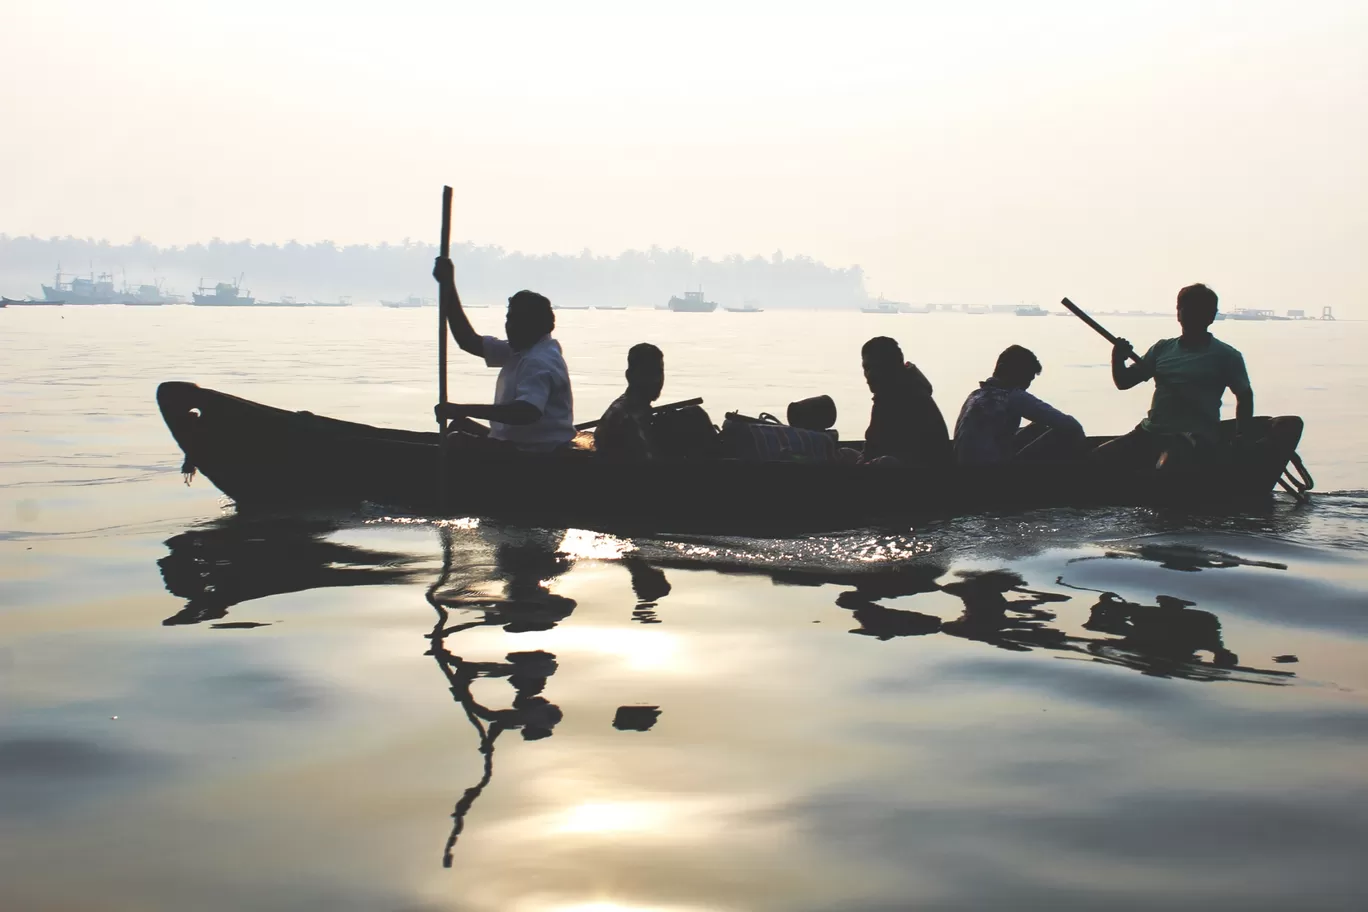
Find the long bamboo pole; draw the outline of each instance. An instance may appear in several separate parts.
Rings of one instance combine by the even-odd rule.
[[[439,293],[438,366],[439,403],[444,406],[448,403],[447,340],[446,307],[449,302],[442,300]],[[439,417],[439,460],[437,484],[439,510],[445,514],[448,505],[447,491],[448,459],[447,422],[445,417]],[[447,259],[450,254],[450,245],[452,190],[451,186],[444,186],[442,198],[442,213],[440,243],[440,256]]]
[[[1064,297],[1061,302],[1066,308],[1114,346],[1117,342],[1117,337],[1112,334],[1068,298]],[[1133,350],[1126,357],[1137,362],[1141,359]]]

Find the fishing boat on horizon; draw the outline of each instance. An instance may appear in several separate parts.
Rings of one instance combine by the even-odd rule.
[[[410,295],[403,299],[398,301],[393,301],[381,300],[380,303],[383,307],[394,308],[409,308],[431,306],[436,304],[435,299],[425,298],[415,295]]]
[[[97,274],[93,272],[87,277],[63,273],[59,264],[52,285],[41,285],[44,301],[32,303],[82,305],[157,305],[180,302],[174,296],[164,293],[161,280],[130,287],[125,278],[122,289],[116,289],[113,274],[108,272]]]
[[[11,306],[63,306],[65,302],[59,301],[51,301],[37,300],[32,298],[24,299],[16,299],[0,296],[0,307]]]
[[[204,286],[202,278],[199,288],[192,296],[192,304],[199,306],[252,306],[256,304],[255,299],[250,296],[250,291],[246,295],[239,293],[243,276],[239,276],[238,280],[231,282],[219,282],[213,287]]]
[[[718,306],[716,302],[705,301],[703,290],[695,291],[686,291],[682,298],[678,296],[672,296],[665,307],[672,312],[714,312]]]

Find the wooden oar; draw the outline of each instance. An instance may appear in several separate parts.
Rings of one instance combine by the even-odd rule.
[[[1118,339],[1069,299],[1065,297],[1060,301],[1065,307],[1113,345],[1117,345]],[[1132,349],[1126,356],[1137,363],[1140,359]]]
[[[446,309],[439,293],[438,377],[440,405],[445,406],[448,402]],[[447,505],[447,423],[445,417],[439,417],[439,461],[437,485],[439,510],[445,513]],[[452,188],[444,185],[442,199],[442,213],[440,243],[440,256],[448,259],[450,251]]]
[[[651,409],[652,414],[655,415],[668,411],[702,404],[703,399],[699,397],[658,406]],[[595,427],[600,423],[601,419],[596,419],[586,422],[580,423],[575,425],[575,430],[580,431],[591,429]]]

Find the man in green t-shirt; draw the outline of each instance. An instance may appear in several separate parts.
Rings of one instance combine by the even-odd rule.
[[[1248,428],[1253,415],[1253,395],[1242,355],[1235,348],[1214,338],[1208,330],[1217,315],[1218,299],[1216,293],[1203,284],[1184,287],[1177,295],[1177,319],[1183,329],[1180,337],[1158,341],[1132,366],[1125,361],[1133,352],[1129,341],[1118,339],[1112,353],[1112,377],[1117,389],[1126,390],[1152,378],[1156,385],[1149,414],[1134,430],[1099,447],[1095,452],[1098,458],[1159,467],[1176,449],[1185,451],[1212,446],[1220,441],[1220,405],[1227,387],[1237,396],[1236,417],[1241,434]]]

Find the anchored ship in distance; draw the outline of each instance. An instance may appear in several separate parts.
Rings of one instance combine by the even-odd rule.
[[[204,285],[202,278],[199,288],[192,296],[192,304],[200,306],[252,306],[256,303],[249,293],[245,295],[240,293],[242,275],[237,280],[233,282],[219,282],[211,288]]]
[[[112,273],[91,274],[88,278],[63,273],[59,263],[53,285],[41,285],[44,304],[101,305],[119,304],[152,306],[180,302],[179,298],[163,291],[160,280],[153,284],[139,284],[134,291],[125,282],[122,289],[116,289]]]
[[[667,305],[667,309],[674,312],[714,312],[718,306],[716,302],[706,301],[702,290],[696,292],[686,291],[683,297],[672,296]]]

